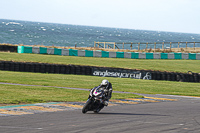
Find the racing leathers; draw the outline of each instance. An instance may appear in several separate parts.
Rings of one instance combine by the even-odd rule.
[[[112,97],[112,85],[109,81],[108,85],[105,86],[100,84],[99,86],[104,88],[105,96],[104,101],[105,99],[104,104],[106,106],[107,106],[110,98]]]

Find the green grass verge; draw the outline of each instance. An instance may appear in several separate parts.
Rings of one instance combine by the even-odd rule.
[[[200,73],[200,60],[159,60],[153,59],[155,60],[138,59],[134,59],[114,58],[105,58],[85,57],[66,56],[52,55],[31,54],[26,54],[10,53],[0,52],[0,60],[14,61],[27,62],[40,62],[45,63],[66,64],[82,65],[97,66],[113,67],[124,68],[138,69],[153,70],[167,71],[176,72],[185,72],[192,71],[198,73]]]
[[[9,104],[30,103],[51,102],[82,101],[86,101],[89,94],[89,91],[73,90],[64,89],[49,87],[27,86],[5,85],[0,84],[0,104]],[[0,71],[0,82],[13,83],[25,84],[34,85],[53,86],[66,87],[89,88],[92,88],[100,83],[102,79],[96,80],[96,82],[93,81],[95,80],[89,80],[94,77],[88,76],[64,75],[58,74],[46,74],[34,73],[16,72],[4,71]],[[113,93],[112,98],[113,99],[137,98],[141,98],[143,96],[139,96],[134,94],[121,94]]]
[[[6,85],[0,85],[0,103],[23,103],[55,101],[85,101],[89,93],[88,91],[70,90],[53,88],[35,87],[14,86]],[[90,89],[99,84],[105,77],[101,77],[78,75],[51,74],[48,74],[19,72],[0,71],[0,82],[14,83],[36,85],[51,86],[70,87],[85,88]],[[176,82],[164,81],[144,80],[121,78],[111,78],[107,77],[107,78],[113,85],[113,90],[116,91],[132,92],[136,93],[157,94],[185,95],[186,96],[200,96],[200,90],[199,83]],[[133,97],[142,97],[137,95],[127,94],[119,94],[113,93],[112,99],[121,99]],[[4,100],[7,99],[7,102]]]
[[[1,85],[0,83],[0,104],[20,104],[35,103],[54,102],[67,102],[82,101],[86,101],[89,94],[89,92],[88,91],[74,90],[64,89],[49,87],[44,87],[26,86],[6,85]],[[117,99],[134,98],[138,98],[139,96],[132,94],[118,94],[114,93],[112,99]]]

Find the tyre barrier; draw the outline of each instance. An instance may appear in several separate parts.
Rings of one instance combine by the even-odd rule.
[[[160,80],[172,81],[185,82],[200,82],[200,74],[196,73],[193,73],[190,71],[187,73],[164,72],[156,71],[141,70],[129,69],[118,68],[100,67],[90,66],[70,65],[51,64],[45,63],[25,62],[2,61],[1,61],[0,62],[0,70],[10,71],[27,72],[44,73],[65,74],[86,75],[99,76],[106,77],[110,77],[131,78],[141,79]]]
[[[154,80],[164,80],[171,81],[186,82],[200,82],[200,74],[196,73],[182,73],[168,72],[152,71],[151,72],[151,79]]]
[[[42,63],[24,62],[20,62],[4,61],[0,61],[0,70],[11,71],[28,72],[43,73],[47,73],[64,74],[69,74],[86,75],[92,75],[92,67],[88,66],[70,65],[66,65],[52,64]]]
[[[6,45],[0,45],[0,51],[6,51],[13,52],[17,52],[18,50],[18,46],[14,46]]]

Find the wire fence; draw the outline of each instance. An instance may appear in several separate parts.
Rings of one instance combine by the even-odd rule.
[[[94,47],[102,48],[107,49],[128,49],[132,50],[134,49],[138,50],[147,49],[145,50],[150,49],[155,49],[153,50],[160,49],[168,49],[177,48],[179,50],[182,48],[188,49],[189,48],[195,50],[196,48],[200,48],[200,42],[152,42],[154,43],[150,42],[151,43],[147,42],[145,43],[137,42],[139,43],[131,42],[94,42]]]

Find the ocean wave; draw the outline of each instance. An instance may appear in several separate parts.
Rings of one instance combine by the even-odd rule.
[[[171,32],[154,31],[140,30],[130,29],[108,28],[101,27],[83,26],[63,24],[56,24],[48,23],[34,22],[22,21],[10,20],[0,19],[0,37],[1,35],[0,43],[22,44],[27,45],[31,45],[38,44],[48,46],[72,46],[76,45],[82,47],[87,47],[94,46],[94,41],[107,42],[133,42],[137,43],[139,42],[143,43],[150,42],[178,42],[182,41],[195,42],[200,42],[200,34],[177,33]],[[131,46],[125,45],[124,49],[130,49]],[[193,44],[188,44],[188,47],[193,46]],[[169,47],[169,44],[165,44],[165,47]],[[141,45],[141,48],[145,48],[146,46]],[[179,45],[183,46],[186,44],[181,44]],[[137,48],[136,44],[133,48]],[[154,48],[150,44],[149,47]]]

